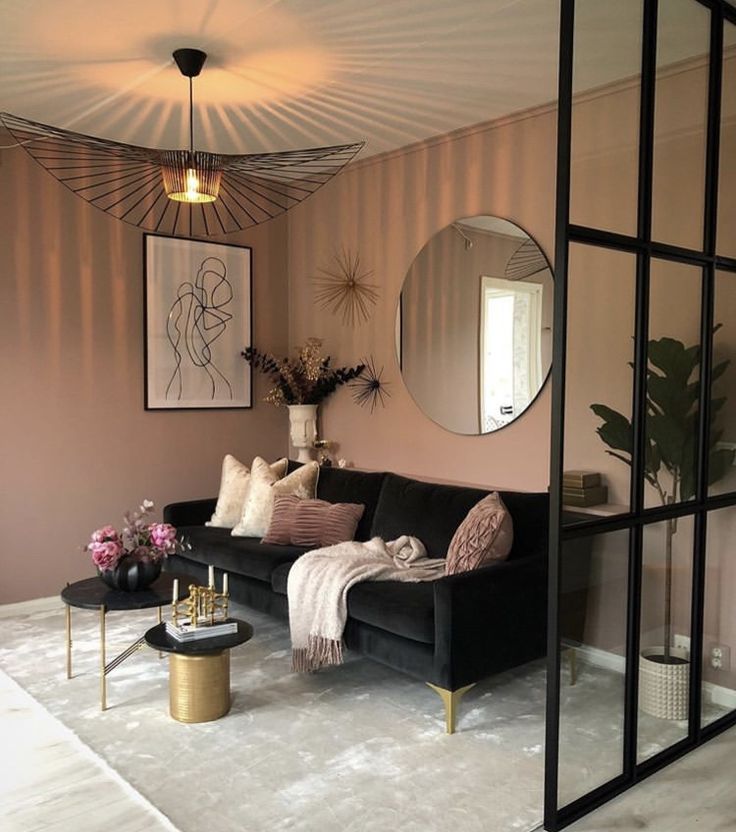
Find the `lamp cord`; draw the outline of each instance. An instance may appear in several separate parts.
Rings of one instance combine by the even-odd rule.
[[[190,138],[190,154],[193,158],[194,149],[193,151],[193,81],[192,77],[189,77],[189,104]]]

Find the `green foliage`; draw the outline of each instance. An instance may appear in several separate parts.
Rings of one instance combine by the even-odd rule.
[[[657,491],[663,504],[692,499],[695,493],[695,473],[697,457],[697,437],[700,384],[698,380],[690,380],[700,365],[700,344],[686,348],[679,340],[665,337],[649,341],[648,348],[645,478]],[[610,449],[606,452],[631,466],[633,434],[630,420],[604,404],[592,404],[591,409],[602,421],[596,432]],[[734,451],[715,447],[723,433],[716,427],[716,417],[727,400],[723,397],[711,399],[709,446],[709,485],[713,484],[725,476],[734,460]],[[730,362],[726,360],[716,365],[712,372],[712,382],[724,374]]]

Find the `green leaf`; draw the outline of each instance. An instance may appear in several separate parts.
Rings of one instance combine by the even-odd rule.
[[[709,456],[709,469],[708,484],[713,485],[725,476],[733,464],[736,453],[733,449],[717,449],[712,451]]]
[[[653,414],[647,420],[647,438],[657,446],[662,458],[662,464],[672,473],[681,466],[684,443],[687,439],[682,420],[676,420],[665,414]]]
[[[664,372],[666,376],[684,385],[687,383],[693,371],[699,362],[700,346],[696,345],[686,349],[683,343],[673,338],[664,337],[657,340],[650,340],[648,346],[648,361]]]
[[[713,367],[711,374],[711,380],[712,382],[718,379],[726,370],[730,364],[730,360],[726,359]]]
[[[652,375],[648,377],[647,392],[650,399],[657,407],[660,412],[676,419],[684,419],[692,408],[699,395],[699,386],[693,390],[691,386],[682,384],[668,376]]]
[[[598,435],[610,447],[631,454],[632,450],[632,431],[630,421],[624,416],[611,408],[601,404],[591,404],[591,409],[604,423],[597,428]]]

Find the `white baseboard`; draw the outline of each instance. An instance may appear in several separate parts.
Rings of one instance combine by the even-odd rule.
[[[593,646],[584,645],[566,645],[575,649],[580,660],[594,666],[621,674],[625,673],[625,657]],[[703,687],[705,694],[713,704],[736,710],[736,690],[709,682],[704,682]]]

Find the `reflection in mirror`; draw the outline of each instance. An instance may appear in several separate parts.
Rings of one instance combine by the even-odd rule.
[[[457,220],[433,236],[416,257],[405,278],[397,311],[396,332],[397,356],[405,384],[424,413],[449,431],[471,435],[492,432],[514,421],[530,406],[542,387],[550,369],[553,302],[552,272],[542,250],[524,230],[507,220],[489,216],[477,216]]]

